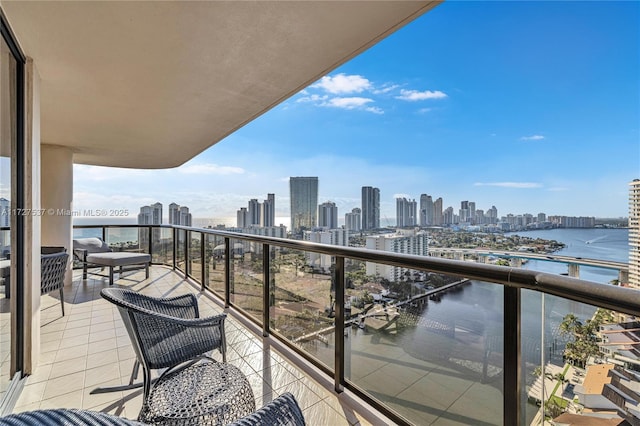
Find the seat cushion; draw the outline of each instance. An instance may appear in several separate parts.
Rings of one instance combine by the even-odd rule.
[[[85,260],[89,263],[107,266],[121,266],[139,264],[150,263],[151,259],[149,254],[124,252],[110,252],[106,253],[97,253],[89,254]]]

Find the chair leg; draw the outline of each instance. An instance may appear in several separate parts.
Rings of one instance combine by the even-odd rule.
[[[129,383],[129,385],[133,385],[135,379],[137,379],[140,366],[140,364],[138,360],[136,359],[134,363],[133,369],[131,375]]]
[[[145,269],[146,279],[150,278],[149,277],[149,263],[146,263],[145,265]]]
[[[61,304],[62,316],[66,315],[65,314],[64,305],[64,298],[63,285],[62,285],[59,290],[60,292],[60,300]]]
[[[86,280],[87,278],[87,263],[85,262],[83,262],[83,280]]]
[[[109,266],[109,285],[112,286],[113,284],[114,279],[114,275],[113,266]]]

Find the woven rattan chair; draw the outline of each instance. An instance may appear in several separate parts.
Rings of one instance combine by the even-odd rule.
[[[101,291],[101,296],[118,307],[133,346],[137,359],[130,385],[137,374],[137,366],[142,365],[144,394],[142,407],[138,420],[145,423],[160,424],[228,424],[255,411],[254,397],[248,380],[235,366],[226,363],[226,346],[224,328],[225,314],[199,319],[197,300],[192,294],[170,298],[154,298],[130,290],[117,288],[106,288]],[[220,350],[224,362],[218,363],[208,355],[212,350]],[[152,370],[165,369],[159,377],[152,381]]]
[[[0,425],[9,426],[51,425],[68,426],[82,426],[89,425],[93,426],[97,425],[106,426],[143,426],[143,424],[138,422],[100,412],[86,410],[68,409],[48,409],[31,411],[9,415],[4,417],[0,417]]]
[[[228,426],[305,426],[305,421],[303,415],[299,406],[293,395],[287,392],[278,397],[255,412],[233,423]]]
[[[43,295],[59,289],[61,307],[63,316],[65,315],[64,306],[64,279],[69,255],[65,252],[57,252],[59,253],[45,254],[41,254],[41,294]]]

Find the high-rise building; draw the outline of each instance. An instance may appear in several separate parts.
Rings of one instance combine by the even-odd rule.
[[[328,229],[330,230],[318,231],[304,231],[303,235],[303,239],[310,242],[335,245],[343,246],[347,246],[349,241],[349,231],[345,229]],[[324,272],[329,272],[332,262],[333,256],[330,255],[317,253],[306,251],[305,254],[307,265]]]
[[[275,223],[275,194],[269,193],[263,203],[262,216],[262,223],[261,221],[263,227],[273,227]]]
[[[249,225],[254,225],[259,226],[261,217],[261,205],[257,199],[251,199],[248,203]]]
[[[460,222],[467,222],[469,218],[469,202],[467,201],[461,201],[461,207],[459,211],[459,217]]]
[[[395,234],[386,234],[370,236],[366,238],[366,248],[368,249],[423,256],[428,256],[428,235],[426,231],[406,230],[401,230],[399,228]],[[374,276],[378,275],[390,281],[399,281],[402,276],[407,272],[414,272],[407,268],[398,267],[374,262],[366,262],[366,274]]]
[[[470,201],[468,204],[469,212],[468,221],[472,223],[476,216],[476,203]]]
[[[427,194],[421,194],[420,199],[419,222],[420,226],[427,226],[434,225],[434,204],[431,196]]]
[[[237,228],[248,228],[250,224],[250,220],[249,213],[248,209],[245,207],[241,207],[237,212],[237,222],[236,224]]]
[[[629,244],[630,248],[629,253],[629,285],[633,287],[640,288],[640,179],[634,179],[629,185]]]
[[[450,206],[445,209],[443,213],[443,224],[448,225],[456,223],[454,215],[453,207]]]
[[[434,203],[434,217],[433,224],[437,226],[441,226],[444,224],[443,211],[443,200],[440,196]]]
[[[180,225],[187,226],[192,226],[192,216],[190,212],[189,213],[189,208],[185,206],[180,206]]]
[[[172,202],[169,206],[169,224],[180,224],[180,206],[177,204]]]
[[[162,224],[162,204],[158,202],[148,206],[142,206],[138,215],[138,224],[143,225],[158,225]]]
[[[318,206],[318,226],[329,229],[338,229],[338,209],[335,203],[330,201],[326,201],[328,202],[323,203]]]
[[[291,225],[291,232],[296,234],[305,229],[311,229],[317,225],[316,217],[318,202],[318,177],[290,177],[290,203]]]
[[[380,228],[380,193],[379,188],[368,186],[363,186],[362,189],[362,230],[368,230]]]
[[[359,231],[362,229],[361,224],[361,208],[355,208],[349,213],[345,213],[345,229],[349,231]]]
[[[10,225],[10,201],[3,197],[1,198],[0,199],[0,226],[5,227],[9,227]]]
[[[497,224],[498,222],[498,212],[496,207],[492,206],[487,212],[486,214],[487,222],[490,224]]]
[[[418,223],[416,221],[417,207],[417,203],[414,198],[414,200],[408,200],[404,198],[396,198],[396,215],[397,227],[401,228],[404,227],[414,226]]]

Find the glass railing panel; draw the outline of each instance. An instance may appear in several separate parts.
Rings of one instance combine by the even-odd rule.
[[[637,424],[640,417],[637,403],[640,399],[640,322],[634,317],[556,296],[523,290],[522,326],[523,394],[525,421],[527,425],[543,425],[564,413],[583,415],[590,412],[607,411],[613,415],[617,414],[631,424]]]
[[[207,273],[206,286],[211,290],[217,293],[219,296],[224,298],[225,290],[225,241],[224,237],[206,234],[205,256],[207,267]]]
[[[172,265],[173,259],[173,230],[169,228],[152,228],[152,262],[155,263],[168,265]]]
[[[255,243],[244,240],[235,239],[231,239],[230,244],[232,252],[232,280],[230,290],[231,303],[242,309],[261,323],[262,323],[263,308],[263,275],[262,244]]]
[[[199,283],[201,283],[202,279],[202,270],[201,241],[201,232],[188,231],[189,267],[189,274],[193,279]]]
[[[96,237],[102,239],[103,237],[103,227],[92,227],[90,228],[73,228],[73,239],[82,238],[89,238]]]
[[[352,274],[346,297],[350,308],[344,337],[345,351],[345,375],[348,381],[413,424],[427,425],[441,423],[499,425],[503,423],[503,287],[489,283],[465,280],[459,277],[410,271],[395,267],[368,263],[357,278]]]
[[[105,241],[113,251],[121,251],[145,253],[149,253],[149,229],[146,227],[127,227],[123,228],[117,227],[106,227]]]
[[[176,246],[176,267],[186,273],[185,263],[186,259],[185,253],[186,235],[186,230],[182,229],[177,229],[176,232],[177,239]]]
[[[273,247],[271,265],[270,281],[272,297],[272,308],[270,314],[271,329],[298,346],[311,356],[333,369],[335,362],[335,327],[334,323],[335,309],[334,303],[335,289],[333,283],[333,260],[332,256],[277,247]]]

